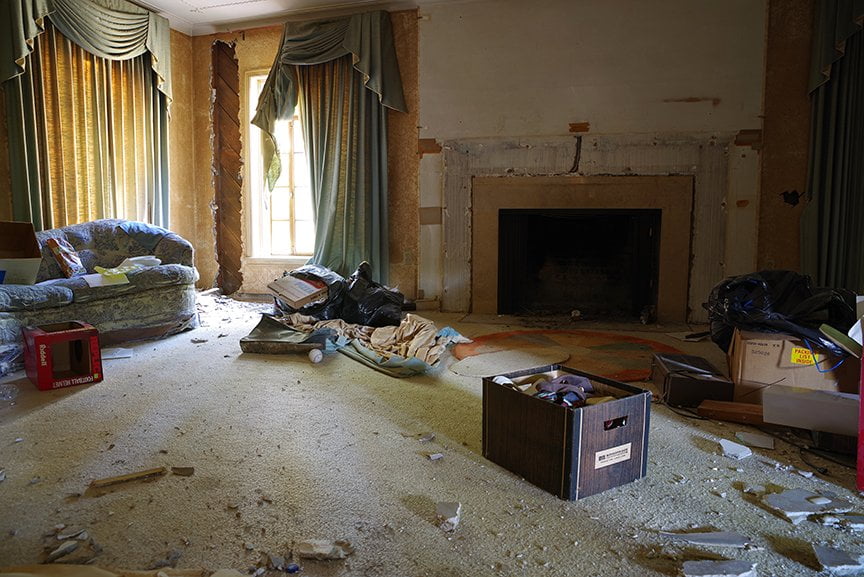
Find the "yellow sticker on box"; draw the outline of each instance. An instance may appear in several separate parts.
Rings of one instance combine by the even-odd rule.
[[[804,365],[815,365],[818,359],[814,359],[814,355],[808,348],[802,347],[791,347],[790,360],[791,364]]]

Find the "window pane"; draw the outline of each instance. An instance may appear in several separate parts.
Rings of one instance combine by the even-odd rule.
[[[272,229],[271,250],[273,255],[291,255],[290,229],[290,223],[286,221],[272,221]]]
[[[282,188],[278,187],[273,190],[271,198],[271,218],[274,220],[289,220],[290,218],[289,192],[287,188]]]
[[[296,249],[298,254],[311,255],[314,250],[314,242],[315,238],[314,227],[312,221],[296,221],[295,224],[297,235]]]
[[[312,209],[311,192],[309,188],[295,188],[295,218],[298,220],[307,220],[311,221],[313,214]]]
[[[276,182],[275,186],[280,187],[290,187],[290,162],[291,154],[280,154],[279,157],[281,164],[281,171],[279,177]]]
[[[294,181],[295,187],[309,187],[309,170],[306,155],[302,153],[294,154]]]

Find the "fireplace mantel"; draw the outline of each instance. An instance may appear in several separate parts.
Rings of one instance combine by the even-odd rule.
[[[533,209],[537,208],[560,209],[586,208],[593,209],[661,209],[657,319],[661,322],[686,322],[687,316],[693,190],[693,176],[537,176],[474,177],[472,187],[472,235],[471,312],[482,314],[496,314],[498,301],[498,212],[502,209]]]

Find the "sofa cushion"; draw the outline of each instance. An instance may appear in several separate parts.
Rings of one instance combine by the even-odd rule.
[[[121,296],[142,292],[155,288],[177,285],[192,284],[197,280],[198,276],[196,269],[182,265],[174,264],[166,264],[133,271],[126,274],[129,283],[125,284],[94,287],[90,287],[82,277],[54,279],[46,281],[35,286],[59,286],[70,290],[73,296],[73,302],[80,303]]]
[[[73,292],[70,288],[59,285],[46,286],[42,285],[0,285],[0,311],[8,312],[29,311],[67,305],[73,301]]]

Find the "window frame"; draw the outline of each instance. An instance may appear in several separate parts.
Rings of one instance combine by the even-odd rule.
[[[263,165],[260,161],[261,153],[261,129],[246,121],[247,144],[244,155],[246,167],[246,190],[247,214],[245,219],[248,232],[246,236],[247,242],[246,261],[253,263],[271,263],[299,266],[308,263],[313,254],[288,254],[280,255],[272,253],[272,202],[264,197],[272,194],[266,187]],[[257,106],[258,95],[270,69],[248,70],[245,74],[246,117],[250,121]],[[289,219],[276,219],[276,221],[288,222],[291,231],[292,251],[296,249],[296,211],[293,184],[292,176],[289,203]],[[283,173],[293,175],[295,161],[292,147],[292,151],[287,162],[283,159]]]

